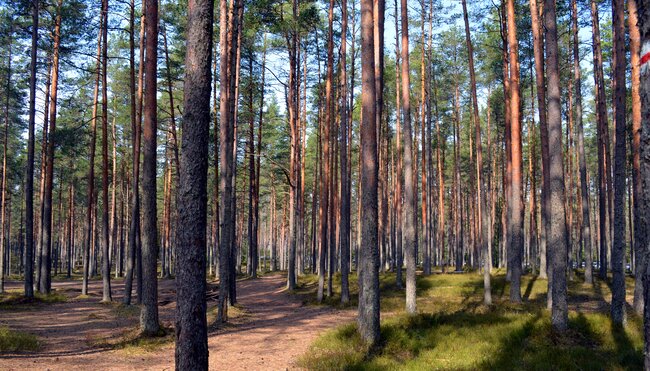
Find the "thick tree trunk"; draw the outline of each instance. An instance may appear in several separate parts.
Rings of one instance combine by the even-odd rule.
[[[212,43],[214,2],[203,0],[190,0],[188,4],[188,18],[186,68],[184,90],[183,135],[181,154],[181,170],[178,197],[177,259],[176,280],[177,284],[176,339],[175,361],[177,370],[208,370],[208,360],[206,306],[206,248],[208,144],[209,140]],[[226,32],[226,0],[221,0],[222,42]],[[230,186],[231,182],[224,182],[223,174],[228,172],[229,166],[222,166],[221,191]],[[222,279],[220,294],[227,293],[227,286]],[[222,134],[227,122],[226,115],[222,115]],[[221,85],[222,93],[226,88],[225,77]],[[228,142],[222,141],[222,150],[228,147]],[[222,111],[227,108],[222,96]],[[230,202],[222,204],[229,210]],[[223,52],[221,56],[222,62],[226,56]],[[222,266],[220,273],[228,270]],[[222,68],[221,72],[222,76],[227,68]],[[222,153],[225,158],[231,152]]]
[[[512,209],[508,227],[510,234],[511,241],[508,253],[508,268],[511,272],[510,297],[511,302],[521,302],[521,293],[522,255],[524,242],[523,229],[524,225],[523,214],[524,214],[522,188],[522,152],[520,108],[519,65],[517,31],[514,0],[507,0],[507,20],[509,61],[510,115],[511,153],[512,157],[510,195],[509,205]]]
[[[631,72],[632,118],[632,176],[632,193],[634,202],[633,207],[634,217],[633,221],[634,229],[634,247],[635,265],[634,269],[635,277],[634,297],[633,306],[635,312],[640,315],[643,315],[644,302],[643,299],[643,285],[644,251],[647,240],[647,225],[643,222],[642,203],[642,195],[640,169],[640,142],[641,120],[640,75],[640,33],[638,23],[637,0],[627,0],[628,14],[628,23],[630,39]]]
[[[548,239],[548,245],[551,267],[551,271],[552,293],[551,323],[554,329],[560,331],[566,330],[568,326],[567,291],[566,277],[567,263],[566,228],[564,203],[565,193],[561,151],[552,151],[549,158],[550,172],[550,225]],[[562,148],[561,98],[559,72],[556,12],[554,0],[545,0],[545,7],[544,24],[546,31],[545,39],[547,48],[546,56],[548,76],[547,94],[548,98],[548,118],[549,144],[550,148]]]
[[[362,216],[359,273],[359,314],[358,319],[359,331],[363,340],[370,345],[374,345],[380,340],[380,326],[379,278],[378,273],[379,266],[378,215],[378,173],[376,105],[375,101],[376,93],[374,70],[375,68],[373,22],[373,0],[361,0],[361,43],[362,65],[362,98],[361,151],[361,172],[360,176],[361,190]]]
[[[142,306],[140,318],[140,326],[143,333],[149,335],[155,334],[159,331],[158,310],[157,276],[158,244],[156,193],[157,135],[157,59],[158,31],[158,0],[146,0],[145,33],[146,37],[145,46],[146,51],[145,68],[145,78],[143,142],[143,178],[142,182],[143,194],[143,209],[142,272]],[[211,76],[208,72],[208,82]]]

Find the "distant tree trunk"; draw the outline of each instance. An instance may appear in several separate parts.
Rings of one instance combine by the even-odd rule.
[[[252,82],[253,72],[253,59],[251,55],[249,58],[249,75],[251,79],[251,85],[249,88],[249,109],[250,113],[249,122],[248,154],[249,162],[249,184],[248,207],[248,247],[247,270],[248,275],[253,278],[257,278],[258,251],[257,240],[258,232],[255,208],[254,204],[255,200],[257,182],[256,178],[255,141],[255,116],[253,112],[254,87]]]
[[[595,0],[591,0],[592,35],[593,43],[594,74],[596,94],[596,115],[598,123],[598,168],[599,190],[599,229],[600,233],[599,272],[599,277],[605,280],[607,273],[607,253],[608,245],[607,206],[607,201],[608,185],[606,173],[607,173],[606,144],[608,140],[608,129],[604,79],[603,72],[602,57],[598,10],[598,5]]]
[[[399,290],[403,288],[403,280],[402,276],[403,270],[403,215],[402,211],[403,203],[403,158],[401,124],[400,77],[399,73],[400,69],[400,56],[401,50],[399,44],[399,26],[398,1],[394,0],[395,12],[395,68],[396,92],[395,96],[396,106],[396,120],[395,124],[396,128],[396,137],[395,141],[396,145],[397,165],[397,178],[395,182],[395,207],[396,243],[396,285]]]
[[[415,178],[413,168],[413,153],[411,119],[410,101],[409,54],[408,9],[406,0],[401,0],[401,29],[402,33],[401,66],[401,77],[402,87],[401,91],[402,99],[402,117],[404,125],[404,146],[403,163],[405,170],[404,189],[404,213],[407,217],[404,220],[404,236],[407,272],[406,273],[406,311],[409,313],[416,313],[416,254],[415,247],[417,236],[415,231],[414,220],[411,216],[416,212],[414,208],[416,196],[414,190]]]
[[[233,260],[232,251],[235,244],[235,219],[233,179],[234,161],[233,153],[234,147],[234,115],[231,115],[231,106],[234,101],[234,97],[230,97],[231,81],[235,66],[231,62],[235,59],[232,50],[237,45],[227,38],[238,29],[238,19],[236,10],[231,11],[233,20],[230,31],[228,25],[228,9],[226,0],[221,0],[220,5],[220,60],[220,106],[220,178],[219,191],[221,199],[220,219],[221,223],[219,264],[220,286],[217,321],[221,323],[227,321],[227,300],[231,292],[230,287],[233,268]],[[240,0],[236,0],[234,7],[238,9]]]
[[[49,294],[51,289],[51,262],[52,240],[52,198],[53,176],[54,154],[54,142],[56,127],[57,105],[57,100],[59,73],[59,56],[60,40],[61,18],[61,8],[62,0],[58,0],[54,29],[54,39],[52,63],[52,70],[51,101],[49,109],[49,138],[47,146],[47,160],[45,176],[44,202],[43,213],[43,230],[42,235],[43,239],[41,273],[40,292]]]
[[[622,325],[625,318],[625,256],[626,234],[625,205],[626,181],[626,166],[627,162],[626,151],[626,85],[625,26],[625,2],[621,0],[613,0],[612,8],[614,56],[613,61],[614,86],[615,126],[616,139],[614,166],[614,230],[612,252],[612,270],[613,274],[612,289],[612,301],[611,312],[612,320],[615,324]]]
[[[183,137],[181,153],[181,170],[178,196],[177,259],[176,280],[177,284],[176,339],[175,361],[177,370],[208,370],[208,353],[206,311],[206,249],[208,145],[209,141],[212,43],[214,2],[205,0],[190,0],[188,4],[188,17],[186,67],[184,90]],[[221,30],[222,42],[226,31],[226,0],[221,0]],[[223,177],[230,167],[222,163],[221,195],[232,184]],[[227,136],[223,134],[221,149],[228,148]],[[226,293],[228,286],[221,280],[220,295]],[[227,126],[226,115],[222,115],[222,135]],[[221,112],[228,107],[221,96]],[[224,77],[221,81],[222,93],[227,88]],[[228,270],[221,265],[220,270],[221,277]],[[223,202],[224,209],[230,209],[230,202]],[[222,153],[224,161],[232,151]],[[226,69],[222,63],[221,73],[223,78]],[[227,228],[222,228],[222,232],[228,237]],[[227,55],[221,53],[222,62]],[[226,260],[222,254],[220,262]],[[222,243],[221,252],[225,251]],[[227,46],[221,43],[222,49]]]
[[[647,242],[647,227],[643,220],[642,207],[642,196],[640,168],[641,102],[639,90],[640,88],[640,33],[638,23],[637,0],[627,0],[628,14],[628,23],[630,38],[631,74],[632,116],[632,167],[633,183],[632,188],[634,216],[633,224],[634,230],[635,282],[633,307],[635,312],[639,315],[643,315],[643,280],[642,282],[644,263],[644,247]]]
[[[351,195],[350,191],[351,183],[349,176],[348,165],[348,121],[346,61],[347,33],[347,0],[342,0],[342,22],[340,68],[341,100],[340,115],[341,113],[340,148],[341,174],[341,206],[340,215],[341,221],[340,238],[341,260],[341,302],[344,304],[349,301],[349,287],[348,276],[350,268],[349,264],[350,260],[350,211]]]
[[[547,239],[549,223],[548,208],[548,197],[550,186],[549,159],[548,132],[547,123],[545,78],[544,73],[544,42],[539,17],[539,13],[537,5],[537,0],[530,0],[530,10],[532,23],[533,43],[535,66],[535,78],[540,128],[540,133],[542,164],[542,178],[541,207],[541,239],[539,255],[540,255],[540,267],[539,278],[547,278]]]
[[[158,246],[156,193],[157,135],[157,56],[158,34],[158,0],[146,0],[145,33],[146,37],[145,46],[146,50],[145,69],[145,78],[143,142],[143,219],[142,264],[142,306],[140,318],[140,328],[145,335],[154,335],[159,331],[158,310],[157,275]],[[210,81],[210,75],[208,71],[208,81]],[[209,102],[209,91],[207,95]]]
[[[86,239],[83,248],[83,272],[82,295],[88,295],[88,284],[90,265],[90,258],[92,231],[92,212],[94,203],[95,187],[95,175],[94,168],[96,144],[96,129],[98,105],[98,97],[101,72],[101,50],[103,22],[103,16],[100,19],[100,28],[98,33],[98,37],[96,58],[95,85],[93,93],[93,107],[91,120],[89,160],[88,181],[88,195],[85,230],[86,232]]]
[[[103,253],[102,266],[103,290],[103,297],[102,302],[108,302],[112,301],[110,278],[110,268],[111,264],[110,260],[109,241],[109,228],[108,175],[108,102],[107,92],[108,90],[107,83],[107,45],[108,41],[107,36],[108,4],[108,0],[102,0],[102,15],[104,19],[104,26],[102,30],[102,127],[102,212],[102,249]]]
[[[564,203],[565,193],[561,151],[550,151],[550,179],[551,183],[550,194],[550,226],[548,238],[548,248],[550,253],[552,292],[551,322],[554,329],[560,331],[565,331],[568,326],[567,291],[566,277],[567,263],[566,228]],[[547,49],[546,57],[548,76],[547,93],[548,99],[548,118],[549,144],[550,148],[562,148],[561,98],[559,72],[556,12],[554,0],[545,0],[544,26],[546,30],[545,38]]]
[[[134,269],[139,275],[138,258],[140,223],[140,200],[139,196],[140,160],[141,127],[142,115],[142,101],[144,62],[145,51],[144,46],[145,36],[144,29],[145,17],[144,12],[141,18],[140,41],[139,52],[140,50],[140,59],[138,77],[138,88],[136,96],[135,84],[134,51],[134,18],[135,6],[132,0],[131,5],[130,34],[130,83],[131,105],[132,142],[133,150],[132,194],[131,207],[131,219],[129,228],[128,247],[126,261],[126,269],[124,303],[128,305],[131,303],[132,289],[132,284],[134,276]]]
[[[582,237],[584,245],[584,254],[586,259],[585,274],[585,282],[589,284],[593,284],[593,278],[591,234],[589,189],[587,179],[586,160],[584,146],[584,133],[582,115],[582,103],[581,80],[578,27],[578,21],[577,0],[572,0],[572,14],[573,44],[574,72],[576,103],[576,109],[575,113],[576,117],[577,139],[580,172],[581,192],[582,216]]]
[[[476,167],[477,203],[479,219],[477,222],[478,228],[477,235],[479,240],[478,244],[483,254],[484,284],[484,302],[487,306],[492,304],[490,275],[491,265],[484,231],[484,227],[487,223],[486,207],[482,181],[482,157],[481,126],[479,113],[474,62],[474,55],[470,32],[466,0],[462,0],[465,27],[466,41],[468,52],[468,59],[469,63],[473,110],[472,110],[475,129],[476,155]]]
[[[327,62],[327,69],[325,83],[325,118],[322,132],[321,133],[321,145],[322,151],[320,159],[322,165],[320,193],[321,199],[319,203],[319,232],[320,236],[319,267],[319,283],[317,295],[317,299],[320,303],[323,298],[324,284],[327,256],[329,249],[335,246],[328,246],[328,228],[334,226],[329,226],[328,214],[330,197],[330,168],[329,164],[330,154],[330,132],[334,122],[333,111],[333,99],[332,94],[333,72],[333,16],[334,0],[330,0],[330,6],[328,15],[329,23]]]
[[[512,164],[510,198],[509,204],[512,210],[511,216],[508,227],[510,234],[511,241],[508,253],[508,268],[511,273],[510,300],[516,303],[521,302],[521,290],[520,286],[522,270],[523,234],[523,216],[524,210],[523,206],[522,183],[522,151],[520,105],[519,69],[518,46],[516,20],[514,0],[507,0],[507,17],[509,64],[510,112]]]
[[[373,16],[373,0],[361,0],[361,43],[362,65],[362,93],[361,156],[361,208],[361,239],[359,271],[359,314],[358,319],[359,331],[363,340],[370,345],[375,345],[380,339],[380,316],[379,283],[378,271],[379,267],[378,214],[378,180],[377,137],[375,75]]]
[[[24,287],[25,297],[30,298],[34,297],[34,267],[33,263],[34,259],[33,255],[34,243],[34,217],[33,202],[34,194],[33,186],[34,170],[35,124],[36,74],[37,68],[39,13],[39,0],[32,0],[32,28],[30,57],[29,102],[29,118],[28,131],[27,160],[25,176],[25,239],[26,243],[25,248],[25,280]]]
[[[7,270],[6,265],[10,265],[10,259],[7,259],[5,265],[5,245],[11,246],[11,243],[6,244],[5,240],[10,241],[10,235],[6,236],[6,232],[5,228],[7,209],[7,151],[9,131],[9,112],[10,96],[9,92],[11,87],[12,69],[11,70],[12,47],[12,35],[9,34],[8,48],[7,71],[6,89],[5,106],[3,150],[1,189],[0,214],[0,293],[4,293],[5,277],[5,272]],[[13,33],[13,23],[11,26]]]

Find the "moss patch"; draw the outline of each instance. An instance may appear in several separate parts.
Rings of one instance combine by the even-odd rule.
[[[394,274],[382,274],[380,280],[382,289],[381,306],[382,310],[381,343],[373,350],[368,349],[358,335],[356,324],[346,324],[323,334],[299,360],[300,367],[316,370],[385,370],[415,370],[428,369],[481,370],[504,369],[514,370],[581,369],[641,369],[643,365],[643,342],[642,321],[632,313],[628,313],[629,321],[623,328],[614,326],[608,316],[606,299],[612,295],[606,282],[598,280],[594,286],[584,285],[579,277],[569,283],[570,307],[569,330],[561,335],[551,329],[549,312],[545,309],[547,281],[528,274],[521,279],[523,304],[512,304],[508,302],[509,286],[505,279],[505,272],[499,271],[492,276],[492,293],[494,305],[487,307],[482,304],[483,294],[482,276],[478,274],[439,274],[418,277],[418,315],[408,315],[403,312],[404,292],[396,289]],[[313,277],[301,277],[302,283],[297,295],[304,295],[307,303],[314,302],[307,297],[313,294]],[[356,279],[351,278],[351,294],[356,302]],[[336,297],[328,299],[336,303]],[[338,280],[334,282],[337,291]]]

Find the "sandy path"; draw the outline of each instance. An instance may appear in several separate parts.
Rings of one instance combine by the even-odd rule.
[[[103,348],[96,343],[118,337],[137,326],[138,316],[123,316],[111,306],[98,303],[100,298],[101,282],[93,281],[89,290],[95,294],[91,298],[47,305],[41,304],[16,310],[0,310],[0,325],[35,334],[43,343],[42,350],[33,354],[0,354],[0,370],[173,370],[174,360],[174,344],[167,345],[154,352],[133,352]],[[254,280],[238,281],[238,301],[250,315],[243,323],[209,334],[210,370],[280,370],[296,368],[295,360],[306,351],[313,340],[324,330],[354,319],[355,312],[351,310],[342,311],[324,307],[302,306],[301,302],[284,292],[285,278],[280,275],[273,275]],[[160,318],[164,325],[172,326],[174,316],[174,280],[160,281]],[[53,282],[53,287],[71,297],[78,297],[80,282]],[[113,281],[114,301],[121,300],[122,281]],[[20,288],[20,283],[9,283],[8,288]]]

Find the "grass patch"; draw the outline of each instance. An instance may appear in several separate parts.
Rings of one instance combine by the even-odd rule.
[[[344,325],[323,334],[299,360],[299,365],[307,369],[320,370],[412,370],[430,369],[479,370],[505,369],[511,370],[584,369],[641,369],[643,365],[643,340],[642,321],[630,311],[628,323],[623,327],[614,327],[608,315],[606,299],[612,296],[606,281],[596,281],[594,286],[584,285],[579,277],[569,283],[570,313],[568,331],[562,334],[555,333],[551,328],[549,312],[545,309],[547,281],[531,275],[522,276],[523,304],[509,304],[509,284],[505,279],[505,272],[497,271],[492,277],[493,306],[487,307],[482,304],[483,294],[482,276],[476,273],[464,274],[438,274],[417,277],[418,315],[404,314],[404,292],[396,288],[394,274],[380,274],[382,319],[381,330],[381,342],[375,349],[369,350],[358,335],[355,323]],[[297,291],[307,303],[313,303],[314,277],[300,277],[302,282]],[[357,295],[356,278],[351,277],[351,301],[356,305]],[[336,294],[323,303],[336,303]],[[335,279],[334,292],[338,292],[339,279]]]
[[[219,328],[236,327],[236,326],[246,322],[252,315],[242,306],[238,304],[233,305],[235,306],[228,305],[227,313],[228,317],[228,321],[223,324],[216,324],[217,316],[217,305],[212,306],[208,308],[207,313],[207,321],[208,325],[214,329]]]
[[[128,354],[135,355],[156,352],[174,342],[174,329],[161,326],[157,334],[151,335],[143,335],[139,328],[126,331],[116,338],[100,339],[92,342],[93,347],[108,348],[116,350],[121,350]]]
[[[43,294],[38,292],[34,292],[34,298],[25,298],[23,290],[8,290],[4,292],[6,293],[0,294],[0,309],[14,309],[18,307],[22,307],[40,303],[50,304],[66,302],[67,298],[64,294],[54,291],[49,294]]]
[[[126,305],[122,303],[112,302],[108,304],[112,306],[111,310],[112,314],[117,317],[130,318],[134,318],[139,317],[141,309],[139,305]]]
[[[4,327],[0,327],[0,352],[12,352],[35,351],[40,348],[40,344],[36,336],[32,334],[16,331],[3,326]]]

